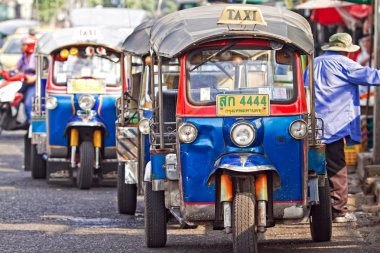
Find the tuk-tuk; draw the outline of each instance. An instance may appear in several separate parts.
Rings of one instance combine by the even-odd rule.
[[[137,196],[141,189],[143,171],[147,162],[149,161],[149,120],[152,115],[152,107],[151,102],[147,100],[146,95],[149,79],[149,70],[150,66],[148,62],[150,58],[149,54],[150,50],[149,45],[149,32],[154,20],[149,20],[136,27],[132,34],[127,37],[122,46],[122,50],[125,54],[127,87],[122,89],[122,94],[117,103],[116,144],[118,164],[118,176],[117,187],[118,209],[121,214],[134,214],[136,210]]]
[[[47,34],[40,40],[37,52],[37,70],[38,74],[32,119],[31,169],[33,178],[47,178],[47,182],[62,182],[72,183],[74,178],[79,189],[90,189],[95,178],[100,184],[111,185],[116,184],[116,176],[117,166],[115,136],[116,111],[115,102],[122,90],[123,82],[124,65],[122,59],[121,45],[127,34],[109,27],[82,27],[60,30]],[[49,73],[45,82],[43,77],[43,69],[47,69]]]
[[[322,121],[316,118],[314,107],[314,88],[312,79],[309,84],[304,84],[302,77],[303,71],[302,67],[307,59],[309,71],[313,72],[313,36],[308,22],[296,13],[267,6],[243,5],[214,5],[185,10],[166,15],[155,22],[151,29],[152,61],[158,61],[158,84],[157,93],[151,83],[154,112],[150,125],[150,148],[151,162],[146,167],[144,177],[145,183],[145,239],[148,247],[164,247],[167,241],[167,211],[175,209],[183,220],[197,224],[211,221],[214,229],[219,229],[232,234],[234,252],[257,252],[257,237],[268,228],[284,220],[296,222],[309,217],[312,240],[317,241],[327,241],[331,239],[331,207],[325,165],[325,149],[319,138],[323,135]],[[161,74],[164,61],[176,58],[180,63],[180,77],[178,90],[168,90]]]

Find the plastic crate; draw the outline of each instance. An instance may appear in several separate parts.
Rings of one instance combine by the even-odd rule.
[[[349,146],[345,146],[344,150],[345,156],[346,165],[349,166],[355,166],[357,162],[357,154],[361,152],[362,151],[362,147],[359,143],[358,145]]]

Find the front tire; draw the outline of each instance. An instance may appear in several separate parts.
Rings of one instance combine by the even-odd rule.
[[[31,143],[31,139],[27,136],[29,136],[28,131],[24,136],[24,170],[26,171],[30,171],[31,169],[31,148],[32,144]]]
[[[326,177],[324,187],[318,187],[319,197],[320,202],[319,205],[314,205],[311,207],[310,224],[311,235],[314,242],[322,242],[331,240],[332,232],[332,217],[331,204],[330,191],[329,182]]]
[[[95,151],[92,142],[88,141],[84,141],[80,144],[79,157],[79,167],[77,179],[77,187],[80,189],[90,189],[93,179],[94,162],[95,158]]]
[[[145,199],[145,238],[146,246],[150,248],[157,248],[166,246],[167,234],[167,215],[165,206],[165,202],[164,191],[152,191],[152,182],[146,182],[145,185],[145,193],[144,191]]]
[[[42,179],[46,178],[46,163],[43,158],[41,154],[40,156],[37,151],[37,145],[33,144],[29,144],[31,145],[30,149],[30,166],[31,174],[33,179]]]
[[[118,175],[117,187],[117,191],[118,205],[119,213],[123,214],[134,215],[136,210],[137,200],[137,185],[135,184],[126,184],[125,181],[125,168],[124,163],[119,163],[118,166],[117,177]]]
[[[245,193],[236,193],[233,203],[233,252],[236,253],[244,252],[248,252],[257,253],[257,237],[255,229],[255,202],[253,193],[243,192]]]

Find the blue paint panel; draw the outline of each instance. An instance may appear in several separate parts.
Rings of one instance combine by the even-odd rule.
[[[264,118],[264,126],[265,130],[264,139],[264,147],[265,153],[271,160],[280,174],[281,182],[281,188],[274,191],[274,201],[298,201],[303,200],[303,172],[304,168],[303,159],[304,155],[303,146],[303,140],[296,140],[290,136],[288,128],[294,120],[302,118],[299,116],[292,116],[290,117],[278,117]]]
[[[152,169],[152,180],[159,179],[166,179],[166,173],[164,167],[166,154],[155,154],[155,155],[151,155]]]
[[[144,138],[144,152],[145,154],[144,159],[146,165],[150,160],[150,144],[149,135],[145,135],[141,138]]]
[[[231,118],[184,118],[182,122],[189,122],[195,125],[198,130],[198,137],[193,143],[187,144],[180,144],[181,173],[183,182],[184,198],[185,202],[214,202],[214,185],[207,186],[206,182],[209,174],[211,173],[215,162],[220,156],[230,152],[243,152],[264,153],[269,162],[273,163],[280,175],[282,184],[281,188],[275,191],[274,196],[274,201],[297,201],[302,200],[303,179],[303,141],[293,139],[290,135],[288,130],[291,122],[302,117],[293,115],[292,117],[278,117],[264,118],[258,121],[253,118],[250,121],[255,124],[260,121],[262,125],[254,125],[258,128],[258,140],[254,142],[253,146],[244,149],[235,147],[230,140],[230,136],[229,131],[231,127],[238,120]],[[262,142],[262,146],[253,147],[260,144],[260,135],[263,135]]]
[[[49,120],[48,124],[49,144],[52,145],[64,146],[68,146],[68,139],[64,136],[66,125],[70,120],[72,116],[72,111],[71,96],[55,96],[58,102],[58,106],[53,110],[48,110],[48,120]]]
[[[45,98],[46,90],[46,88],[47,78],[41,78],[41,97],[44,98]],[[44,101],[46,100],[42,100],[42,111],[45,111],[45,106]]]
[[[322,145],[318,145],[320,146],[310,147],[310,148],[308,152],[308,169],[315,172],[320,175],[324,175],[326,172],[326,166],[325,151],[325,147]]]
[[[105,136],[104,142],[104,146],[107,147],[115,146],[116,144],[115,137],[116,139],[115,133],[116,135],[116,124],[115,126],[116,118],[116,108],[115,104],[118,97],[119,96],[107,96],[103,95],[100,99],[102,100],[100,113],[99,117],[99,121],[103,122],[106,127],[108,134],[109,135]],[[99,107],[100,102],[98,96],[97,101],[97,102],[95,106],[97,112]]]
[[[215,202],[215,189],[214,185],[207,186],[207,179],[213,168],[215,162],[224,149],[225,147],[223,137],[223,118],[184,118],[182,122],[189,122],[195,125],[198,130],[198,136],[193,143],[185,144],[180,144],[180,150],[181,172],[183,187],[183,196],[185,202]]]
[[[35,133],[46,133],[46,124],[45,120],[37,120],[34,118],[32,118],[32,132]]]
[[[49,110],[49,124],[50,132],[49,130],[50,145],[55,145],[64,146],[68,145],[68,139],[64,135],[67,124],[74,122],[83,122],[83,120],[77,116],[72,114],[73,110],[72,111],[71,97],[67,96],[56,96],[58,101],[58,105],[56,109],[52,110]],[[100,111],[100,115],[97,114],[96,116],[89,120],[89,122],[101,122],[105,126],[107,130],[107,134],[104,139],[104,147],[112,147],[116,145],[115,138],[115,132],[116,112],[115,103],[117,96],[104,96],[93,95],[95,99],[95,104],[93,109],[98,113],[99,111],[99,106],[101,106]],[[80,110],[78,103],[78,99],[83,94],[74,94],[74,101],[75,111]]]

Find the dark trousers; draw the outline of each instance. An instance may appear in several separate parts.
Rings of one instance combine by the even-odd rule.
[[[326,152],[327,172],[329,180],[330,186],[330,192],[332,208],[333,218],[339,216],[343,216],[347,213],[348,189],[348,176],[347,169],[345,161],[344,146],[344,141],[345,140],[341,139],[337,141],[326,145]]]

